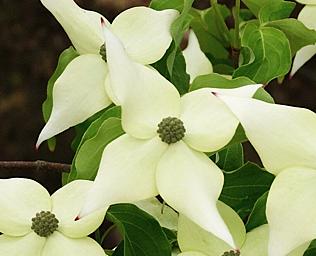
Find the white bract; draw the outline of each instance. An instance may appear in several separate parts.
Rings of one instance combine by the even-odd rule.
[[[316,238],[316,224],[315,220],[316,210],[316,139],[316,115],[311,111],[306,109],[265,103],[254,99],[242,99],[219,95],[220,98],[227,104],[237,117],[241,123],[245,131],[248,138],[258,153],[266,169],[277,176],[270,190],[267,203],[267,217],[270,228],[269,256],[285,256],[294,249]]]
[[[185,59],[186,65],[186,71],[190,76],[190,83],[194,82],[193,81],[197,76],[209,74],[213,72],[213,68],[212,64],[204,53],[201,49],[197,38],[193,30],[190,30],[189,34],[188,45],[183,51],[183,55]]]
[[[211,89],[207,88],[188,93],[181,97],[175,87],[155,70],[132,61],[128,56],[119,40],[110,31],[105,29],[107,58],[109,67],[111,84],[110,89],[111,95],[122,108],[122,126],[126,133],[111,143],[105,148],[94,185],[86,204],[82,211],[81,216],[106,204],[122,202],[131,202],[153,197],[160,194],[170,206],[207,230],[234,246],[232,238],[216,207],[216,203],[222,189],[224,180],[222,171],[202,152],[214,152],[227,145],[234,135],[239,122],[228,108],[211,92],[222,91],[240,97],[251,97],[261,85],[253,85],[231,90]]]
[[[302,22],[307,28],[311,29],[316,30],[316,1],[314,0],[295,0],[298,2],[302,4],[306,4],[306,5],[301,11],[298,16],[298,20]],[[316,54],[316,44],[314,45],[309,45],[304,47],[297,52],[293,62],[293,68],[292,66],[291,76],[294,76],[297,71],[308,61]]]
[[[182,252],[178,256],[222,256],[225,252],[236,251],[229,245],[222,240],[219,239],[210,233],[204,230],[185,217],[180,215],[178,227],[178,240],[179,246]],[[246,230],[242,221],[238,215],[230,207],[219,201],[217,205],[220,213],[227,225],[232,235],[239,250],[241,256],[268,256],[269,227],[267,224],[257,227],[246,234]],[[309,244],[305,244],[297,248],[286,256],[302,256]]]
[[[37,142],[37,147],[44,141],[69,128],[82,122],[99,111],[110,105],[111,101],[106,92],[105,87],[105,82],[108,75],[108,68],[105,61],[100,54],[100,50],[104,43],[104,39],[101,24],[101,17],[104,21],[106,26],[110,28],[121,40],[129,56],[135,61],[144,65],[154,63],[162,57],[168,48],[172,40],[170,32],[170,26],[179,14],[176,10],[168,10],[158,11],[145,7],[137,7],[126,10],[116,17],[112,24],[111,24],[100,14],[82,9],[72,0],[40,0],[43,4],[56,18],[63,27],[80,56],[74,59],[66,68],[62,74],[57,80],[54,85],[53,92],[53,107],[51,115],[40,135]]]
[[[3,233],[0,237],[0,255],[21,256],[84,256],[88,255],[101,256],[105,255],[104,251],[101,246],[92,239],[87,236],[98,228],[101,224],[105,215],[105,210],[103,209],[94,212],[79,220],[74,221],[84,201],[87,191],[91,188],[92,182],[90,181],[77,180],[63,187],[50,196],[46,189],[36,182],[32,180],[20,178],[0,179],[0,203],[1,207],[0,216],[0,232]],[[49,224],[55,223],[53,228],[42,220],[50,218]],[[39,219],[41,215],[43,219]],[[58,224],[56,228],[56,224],[58,220]]]

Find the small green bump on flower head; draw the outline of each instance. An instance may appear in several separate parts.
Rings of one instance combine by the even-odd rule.
[[[221,256],[240,256],[240,251],[238,250],[231,250],[226,252]]]
[[[183,122],[179,119],[174,117],[166,117],[168,118],[164,118],[158,125],[158,129],[157,132],[162,141],[168,144],[176,143],[177,142],[181,140],[185,135],[185,130]]]
[[[102,57],[102,59],[106,62],[107,61],[106,52],[106,48],[104,43],[103,45],[101,45],[99,53]]]
[[[56,231],[57,230],[59,221],[56,218],[54,214],[49,211],[42,211],[38,213],[35,214],[37,215],[33,218],[32,219],[32,224],[31,229],[38,235],[42,237],[47,237],[54,233],[54,231]]]

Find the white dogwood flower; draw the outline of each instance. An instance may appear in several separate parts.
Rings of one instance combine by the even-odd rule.
[[[160,194],[170,206],[207,230],[234,246],[232,238],[216,207],[216,203],[222,189],[224,179],[222,171],[202,152],[214,152],[227,145],[234,135],[239,122],[220,99],[211,92],[223,90],[206,88],[191,92],[181,97],[175,87],[155,70],[132,61],[127,55],[122,44],[110,31],[105,31],[107,54],[111,83],[108,87],[114,100],[122,107],[122,127],[126,133],[108,145],[104,151],[96,179],[85,206],[81,212],[81,216],[106,204],[122,202],[131,202],[153,197]],[[226,91],[226,93],[243,97],[251,97],[261,85],[252,85]]]
[[[178,227],[178,242],[182,253],[178,254],[180,256],[253,256],[268,256],[269,228],[269,224],[262,225],[254,229],[247,233],[242,220],[240,218],[230,207],[219,201],[217,205],[220,213],[227,225],[233,237],[238,248],[237,250],[218,238],[202,229],[187,218],[180,215]],[[309,245],[308,242],[292,251],[291,253],[286,255],[287,256],[302,256]],[[285,255],[279,253],[279,256],[285,256]]]
[[[198,39],[195,34],[193,30],[190,30],[189,34],[188,45],[183,51],[183,55],[185,59],[186,65],[186,71],[190,76],[190,83],[192,83],[194,79],[198,76],[213,73],[213,67],[211,62],[210,61],[201,49],[199,43]]]
[[[316,114],[309,110],[301,108],[264,103],[254,99],[242,99],[222,95],[218,95],[226,104],[240,121],[245,131],[247,137],[258,153],[266,170],[277,175],[269,193],[267,204],[267,217],[270,228],[269,256],[285,256],[295,248],[316,238],[316,224],[314,219],[316,214],[316,125]]]
[[[306,5],[300,12],[298,16],[298,20],[302,22],[307,28],[311,29],[316,30],[316,1],[314,0],[295,0],[298,2]],[[291,76],[294,76],[297,71],[308,61],[316,54],[316,44],[314,45],[309,45],[304,47],[297,52],[293,62],[293,66],[291,72]]]
[[[32,180],[20,178],[0,179],[0,203],[1,207],[0,216],[0,232],[3,233],[0,237],[0,255],[21,256],[84,256],[88,255],[101,256],[105,255],[104,251],[100,245],[92,239],[87,236],[96,230],[102,222],[105,215],[105,211],[101,209],[79,220],[74,221],[84,201],[87,191],[91,188],[92,182],[79,180],[73,182],[63,187],[50,196],[46,189],[36,182]]]
[[[111,101],[108,96],[105,89],[105,82],[108,72],[103,34],[100,20],[103,19],[106,24],[120,39],[123,43],[128,55],[135,61],[144,65],[154,63],[162,57],[168,48],[172,40],[169,28],[178,15],[177,11],[172,9],[160,11],[156,11],[146,7],[134,7],[123,12],[115,18],[111,25],[101,14],[94,12],[82,9],[72,0],[40,0],[43,4],[56,18],[63,27],[80,56],[71,61],[62,74],[57,80],[54,85],[53,92],[53,107],[51,115],[47,123],[39,136],[37,143],[37,147],[44,141],[69,128],[82,122],[99,111],[110,105]]]

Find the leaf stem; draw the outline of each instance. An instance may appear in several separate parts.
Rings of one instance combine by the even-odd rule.
[[[232,56],[234,67],[237,68],[238,66],[240,51],[241,47],[240,30],[240,0],[236,0],[235,2],[235,6],[233,10],[233,14],[235,26],[233,42],[232,43]]]
[[[240,50],[241,46],[240,33],[240,0],[236,0],[235,8],[234,8],[233,12],[235,27],[234,36],[233,47],[238,50]]]
[[[218,7],[218,3],[217,0],[210,0],[211,4],[211,5],[214,9],[214,10],[219,22],[216,23],[220,31],[223,31],[223,36],[225,41],[229,43],[230,41],[230,34],[229,30],[221,13]]]

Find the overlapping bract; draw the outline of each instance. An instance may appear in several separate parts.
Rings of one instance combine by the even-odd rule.
[[[160,194],[168,204],[192,221],[192,225],[203,227],[200,232],[218,241],[224,240],[225,250],[241,248],[242,255],[266,255],[273,256],[300,255],[310,240],[316,237],[316,225],[309,225],[315,215],[315,204],[316,192],[314,187],[316,174],[315,147],[316,116],[311,111],[258,101],[251,98],[261,85],[246,86],[236,89],[202,89],[180,96],[176,89],[153,68],[145,66],[161,58],[171,42],[169,28],[176,15],[176,11],[155,12],[147,8],[134,8],[121,14],[113,23],[105,32],[105,38],[107,65],[98,54],[101,46],[104,42],[98,14],[82,10],[72,2],[50,1],[43,1],[44,5],[53,13],[63,26],[81,56],[72,61],[63,74],[56,82],[54,90],[54,104],[52,116],[39,139],[38,143],[80,122],[113,102],[122,107],[122,125],[126,133],[108,145],[104,151],[97,177],[80,215],[85,216],[90,212],[101,207],[120,202],[132,202],[152,197]],[[269,194],[267,209],[268,226],[262,226],[248,234],[244,245],[236,239],[230,223],[225,223],[217,208],[216,204],[223,185],[223,173],[204,153],[217,151],[227,145],[234,135],[239,122],[243,126],[247,137],[257,151],[266,169],[277,176]],[[212,72],[212,66],[200,49],[195,34],[191,32],[189,40],[189,46],[184,52],[188,72],[193,80],[196,76]],[[186,130],[185,137],[179,142],[169,145],[161,141],[157,133],[158,124],[166,117],[176,117],[183,121]],[[297,53],[292,74],[314,54],[314,46],[308,46]],[[301,14],[301,21],[308,26],[314,15],[314,6],[305,6]],[[209,251],[201,254],[202,248],[185,249],[182,255],[212,255]],[[66,120],[64,114],[70,110],[79,113]],[[141,27],[151,17],[154,24],[147,24],[148,32]],[[82,26],[79,30],[72,25],[79,20]],[[314,5],[316,1],[299,1],[305,4]],[[130,26],[130,19],[136,20],[135,26]],[[89,35],[82,39],[82,31]],[[63,8],[69,10],[66,17]],[[258,241],[257,237],[264,237],[263,241]],[[87,107],[84,112],[77,111]],[[147,19],[143,22],[141,15]],[[158,28],[156,23],[163,24]],[[241,236],[243,231],[238,230]],[[223,253],[222,249],[217,253]],[[138,33],[142,29],[142,34]]]
[[[39,136],[37,143],[37,147],[44,141],[67,129],[80,123],[99,111],[110,105],[111,101],[105,89],[105,84],[108,73],[107,65],[99,53],[101,47],[104,43],[103,34],[100,23],[101,17],[104,22],[121,40],[129,56],[135,61],[144,65],[150,64],[160,59],[168,48],[171,42],[170,26],[179,13],[175,10],[156,11],[146,7],[137,7],[129,9],[121,13],[111,24],[100,14],[82,9],[72,0],[67,1],[59,0],[42,0],[43,5],[51,12],[62,25],[80,56],[74,59],[67,67],[63,73],[57,80],[53,89],[53,107],[51,115],[46,125]]]

